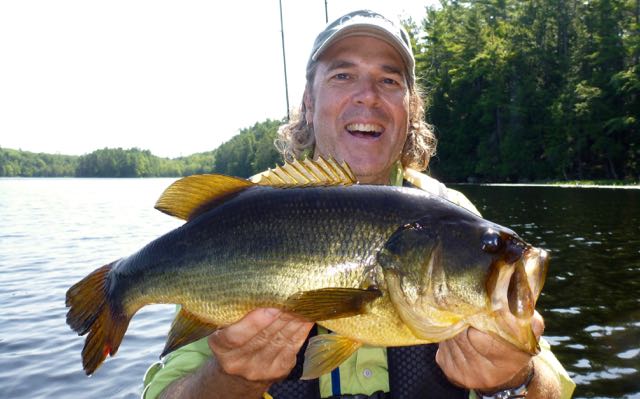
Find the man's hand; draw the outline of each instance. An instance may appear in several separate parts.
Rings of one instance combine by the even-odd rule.
[[[208,343],[214,354],[213,358],[201,366],[196,372],[174,382],[165,389],[161,395],[163,399],[186,398],[229,399],[261,398],[263,393],[268,390],[271,384],[286,377],[296,364],[296,355],[304,343],[313,324],[277,309],[266,309],[262,308],[250,312],[238,322],[217,331],[208,337]]]
[[[240,377],[250,381],[272,383],[285,378],[295,366],[297,353],[304,343],[313,324],[295,316],[276,309],[257,309],[249,313],[238,322],[216,332],[209,336],[208,342],[222,371],[228,375]]]
[[[526,378],[532,363],[532,355],[521,351],[507,342],[473,328],[469,328],[453,338],[440,343],[436,358],[437,362],[450,381],[465,388],[489,391],[505,388],[513,388],[523,383]],[[534,333],[538,340],[544,329],[544,322],[539,313],[535,312],[532,323]]]

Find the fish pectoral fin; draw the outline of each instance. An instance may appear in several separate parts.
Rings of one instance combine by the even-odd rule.
[[[181,309],[173,322],[163,351],[161,355],[162,358],[176,349],[209,335],[219,328],[215,325],[203,320],[199,317],[181,307]]]
[[[367,289],[345,288],[325,288],[314,290],[297,292],[289,297],[285,303],[285,309],[313,321],[327,320],[359,315],[367,312],[367,305],[376,299],[382,296],[382,292],[374,288]]]
[[[185,220],[190,220],[207,210],[211,209],[231,196],[239,192],[255,185],[250,181],[240,178],[223,175],[208,174],[188,176],[176,181],[167,188],[155,204],[155,208],[169,215]]]
[[[305,380],[317,378],[322,375],[330,372],[341,364],[363,345],[361,343],[340,335],[334,334],[322,334],[310,338],[309,343],[305,352],[305,358],[303,366],[303,374],[301,379]]]

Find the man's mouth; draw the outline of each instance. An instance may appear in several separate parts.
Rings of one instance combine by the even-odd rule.
[[[346,126],[347,131],[352,135],[356,137],[365,138],[376,138],[380,137],[384,129],[379,125],[375,124],[359,123],[353,123]]]

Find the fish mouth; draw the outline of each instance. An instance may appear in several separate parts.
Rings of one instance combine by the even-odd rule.
[[[381,125],[374,123],[350,123],[345,126],[346,131],[351,135],[358,138],[372,139],[376,139],[380,137],[384,131],[384,129]]]
[[[508,282],[507,293],[507,300],[510,313],[521,319],[527,319],[533,316],[536,304],[543,286],[547,270],[548,258],[547,252],[539,248],[527,247],[520,260],[516,262]]]
[[[505,339],[524,351],[535,355],[539,350],[537,340],[531,328],[531,321],[534,315],[536,304],[542,290],[545,281],[548,268],[548,253],[544,250],[527,245],[522,248],[521,255],[511,263],[502,261],[495,265],[488,282],[487,288],[491,304],[491,308],[496,317],[498,334]]]
[[[496,311],[507,309],[516,317],[523,319],[533,317],[535,306],[543,287],[546,277],[548,266],[548,254],[545,250],[527,245],[522,248],[520,256],[514,257],[512,250],[507,256],[511,258],[493,265],[487,285],[487,290],[490,296],[492,310]],[[519,244],[507,244],[515,246]]]

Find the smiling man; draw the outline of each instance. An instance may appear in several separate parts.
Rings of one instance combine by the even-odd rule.
[[[145,398],[348,398],[461,398],[476,397],[499,398],[570,398],[574,385],[542,339],[542,354],[532,356],[499,339],[471,328],[440,344],[388,349],[367,347],[360,349],[338,368],[317,380],[301,381],[301,355],[309,335],[317,332],[313,324],[276,309],[256,309],[238,322],[217,331],[208,337],[176,350],[161,362],[151,367],[145,378]],[[327,26],[316,39],[307,67],[307,84],[300,111],[281,131],[278,145],[287,159],[305,155],[331,157],[348,163],[361,183],[374,184],[413,185],[446,198],[477,213],[475,207],[461,194],[418,172],[425,169],[435,150],[435,137],[423,119],[424,111],[415,79],[414,60],[407,32],[398,24],[372,11],[356,11],[342,17]],[[537,336],[541,335],[544,323],[537,313],[534,328]]]
[[[306,122],[314,127],[316,140],[314,155],[330,156],[347,161],[362,183],[388,183],[391,170],[400,157],[408,132],[408,114],[409,92],[402,58],[392,46],[375,37],[363,36],[351,36],[342,39],[326,49],[319,60],[313,83],[305,96]]]

